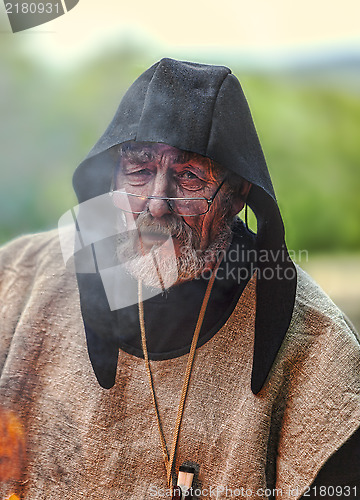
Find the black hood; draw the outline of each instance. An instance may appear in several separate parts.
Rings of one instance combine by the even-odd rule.
[[[142,74],[128,90],[107,130],[75,172],[73,180],[74,188],[80,203],[109,191],[116,155],[113,147],[128,141],[159,142],[208,157],[252,183],[247,202],[257,217],[257,245],[258,255],[264,255],[258,261],[257,297],[252,389],[255,394],[260,391],[267,377],[290,323],[294,304],[296,288],[296,269],[288,255],[284,238],[284,229],[267,166],[246,99],[237,79],[228,68],[178,61],[170,59],[162,59]]]

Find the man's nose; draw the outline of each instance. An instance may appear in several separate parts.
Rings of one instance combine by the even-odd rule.
[[[150,199],[148,205],[148,209],[151,214],[154,218],[158,218],[170,213],[171,211],[168,202],[164,199]],[[161,176],[156,178],[154,183],[152,193],[151,191],[151,196],[162,198],[167,198],[169,195],[169,183],[165,176]]]

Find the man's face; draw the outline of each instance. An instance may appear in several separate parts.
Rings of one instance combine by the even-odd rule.
[[[165,199],[147,199],[148,195],[163,198],[211,198],[225,178],[225,170],[215,166],[206,158],[188,153],[164,144],[157,143],[152,145],[144,144],[142,149],[127,150],[123,153],[119,170],[116,179],[116,189],[144,198],[129,198],[139,204],[140,214],[123,212],[128,230],[138,229],[132,232],[135,236],[125,244],[127,257],[129,257],[129,244],[133,255],[129,262],[130,272],[136,275],[140,265],[139,257],[145,256],[156,249],[165,272],[170,254],[175,255],[178,264],[179,280],[192,279],[206,267],[212,267],[217,253],[229,244],[231,237],[230,225],[234,216],[243,206],[242,200],[232,198],[225,183],[220,189],[207,213],[193,216],[179,215],[173,212]],[[122,254],[124,245],[120,245],[119,252]],[[141,269],[143,279],[145,270]],[[195,201],[195,213],[197,206]]]

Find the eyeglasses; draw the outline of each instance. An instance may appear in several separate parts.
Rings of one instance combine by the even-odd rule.
[[[109,195],[113,198],[113,202],[115,206],[125,212],[136,214],[140,214],[147,211],[148,207],[147,207],[150,200],[162,200],[166,201],[170,210],[174,213],[180,216],[191,217],[205,214],[209,211],[216,196],[225,182],[225,177],[211,198],[200,197],[196,198],[165,197],[151,196],[143,196],[134,194],[119,190],[110,190]]]

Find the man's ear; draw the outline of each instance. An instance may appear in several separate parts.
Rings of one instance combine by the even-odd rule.
[[[244,179],[241,188],[237,194],[234,198],[233,203],[233,214],[234,216],[240,212],[243,208],[252,185],[251,183],[245,180]]]

